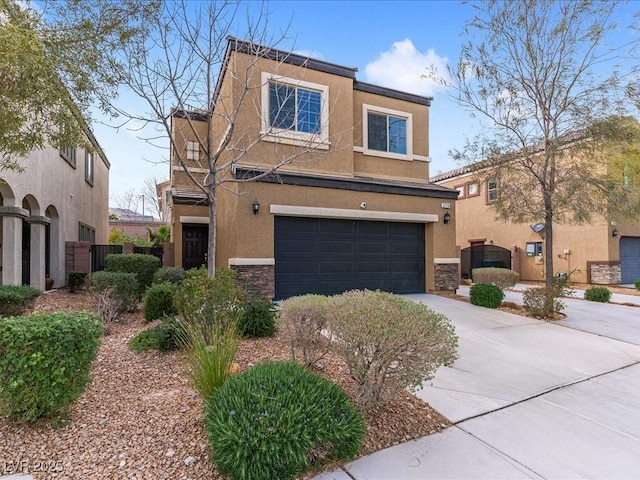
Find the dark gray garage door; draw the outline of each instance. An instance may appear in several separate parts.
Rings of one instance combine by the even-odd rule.
[[[622,282],[624,284],[634,283],[636,280],[640,280],[640,237],[622,237],[620,240],[620,258]]]
[[[276,299],[281,299],[308,293],[329,294],[341,293],[351,289],[376,289],[397,293],[425,293],[425,259],[424,224],[419,224],[290,217],[275,217]]]

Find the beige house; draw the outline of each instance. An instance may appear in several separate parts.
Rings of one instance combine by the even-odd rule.
[[[378,289],[400,293],[457,288],[458,263],[455,239],[455,190],[429,183],[429,107],[432,99],[357,81],[356,69],[229,39],[225,61],[214,97],[216,108],[230,113],[242,93],[247,95],[238,111],[228,156],[246,151],[228,172],[217,172],[231,180],[246,179],[268,171],[285,159],[295,157],[273,173],[250,183],[227,183],[217,190],[217,235],[216,266],[236,269],[249,286],[271,297],[282,298],[305,293],[332,294],[355,288]],[[205,264],[209,218],[205,198],[187,176],[172,154],[170,207],[176,264],[188,268]],[[207,117],[201,112],[176,112],[172,120],[177,149],[185,155],[191,173],[199,178],[209,174],[192,131],[184,126],[187,118],[200,121],[198,136],[205,137]],[[231,130],[214,111],[212,137],[218,141]]]
[[[55,287],[65,285],[65,243],[69,241],[83,241],[106,244],[108,235],[108,215],[109,163],[93,134],[87,129],[86,134],[93,147],[93,152],[79,147],[60,150],[51,146],[32,152],[20,161],[23,172],[0,171],[0,262],[2,285],[29,284],[40,289],[45,289],[45,277],[50,277]]]
[[[469,167],[464,167],[432,177],[432,182],[458,191],[456,233],[458,247],[461,251],[461,274],[463,278],[468,277],[470,268],[502,262],[501,266],[508,266],[500,260],[500,249],[511,251],[511,268],[519,272],[521,280],[540,281],[545,279],[544,252],[544,224],[516,224],[497,221],[491,205],[500,193],[500,187],[497,181],[484,175],[485,180],[479,180]],[[626,223],[596,215],[592,223],[583,225],[555,224],[553,229],[554,243],[554,273],[570,274],[571,282],[603,284],[631,284],[640,278],[640,223]]]

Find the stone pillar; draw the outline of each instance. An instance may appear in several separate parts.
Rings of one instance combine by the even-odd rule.
[[[434,266],[435,291],[456,291],[459,285],[459,263],[436,263]]]
[[[0,206],[0,216],[2,216],[3,227],[2,244],[2,285],[18,285],[22,283],[22,219],[27,217],[29,213],[27,210],[18,207],[8,206]]]
[[[46,235],[46,224],[50,223],[50,218],[42,216],[31,216],[26,219],[30,224],[31,235],[30,258],[30,285],[43,291],[45,290],[45,281],[46,267],[45,263]]]
[[[275,296],[275,259],[271,258],[231,258],[229,261],[229,267],[236,272],[237,277],[246,292],[251,296],[260,296],[272,300]]]

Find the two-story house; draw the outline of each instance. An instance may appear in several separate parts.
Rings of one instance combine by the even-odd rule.
[[[87,241],[93,243],[107,243],[108,233],[108,196],[110,164],[92,132],[86,128],[86,135],[93,148],[89,149],[71,147],[60,149],[50,146],[32,152],[19,162],[24,170],[19,172],[7,170],[0,172],[0,262],[2,285],[29,284],[44,291],[46,277],[52,278],[54,287],[65,285],[65,243],[71,241]]]
[[[462,255],[462,276],[469,278],[473,266],[482,266],[485,258],[489,258],[489,265],[496,261],[493,256],[497,250],[499,256],[501,250],[511,251],[511,264],[500,261],[501,266],[508,266],[519,272],[521,280],[532,281],[541,281],[545,279],[544,245],[545,235],[543,223],[504,223],[495,219],[495,213],[491,206],[501,193],[499,181],[486,172],[480,175],[471,167],[467,166],[431,177],[433,182],[458,191],[456,231],[458,245]],[[631,284],[640,279],[640,222],[617,219],[594,215],[592,223],[581,224],[561,223],[554,224],[553,232],[554,252],[553,267],[556,274],[570,274],[571,282],[602,284]]]
[[[227,174],[242,180],[271,169],[284,158],[296,158],[272,174],[249,183],[227,183],[217,190],[217,233],[216,266],[234,268],[250,286],[278,299],[306,293],[333,294],[356,288],[378,289],[398,293],[415,293],[438,289],[455,289],[458,283],[455,232],[455,190],[429,183],[429,109],[432,99],[357,81],[356,69],[230,39],[214,99],[215,108],[230,111],[244,97],[237,116],[229,156],[245,151]],[[174,157],[171,163],[171,220],[176,264],[188,268],[205,264],[209,218],[204,194],[196,189]],[[206,112],[176,112],[173,118],[174,140],[190,161],[202,155],[190,129],[180,127],[188,114],[191,120],[202,120],[201,136],[206,135]],[[222,120],[212,122],[212,137],[219,140],[231,130]],[[191,174],[203,176],[207,171],[194,165]],[[240,91],[239,84],[249,86]]]

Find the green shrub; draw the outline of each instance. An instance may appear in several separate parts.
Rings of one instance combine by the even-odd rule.
[[[171,283],[177,285],[181,284],[185,278],[186,274],[185,270],[179,267],[161,267],[154,273],[153,280],[153,284],[167,283]]]
[[[472,270],[472,278],[475,283],[486,284],[493,284],[504,290],[508,288],[513,288],[519,280],[519,273],[509,269],[503,268],[488,267],[486,268],[476,268]]]
[[[232,322],[236,326],[242,311],[242,305],[244,301],[244,293],[237,283],[234,272],[228,269],[216,269],[214,280],[209,278],[207,269],[203,267],[198,269],[192,269],[187,272],[185,279],[178,289],[174,298],[176,309],[185,322],[196,325],[202,325],[213,324],[223,327]]]
[[[136,274],[138,294],[140,299],[147,288],[152,285],[153,277],[155,273],[160,267],[160,260],[156,257],[152,255],[138,254],[110,254],[105,257],[105,270],[109,272],[119,272],[132,273]]]
[[[11,317],[0,322],[0,412],[20,420],[32,421],[42,417],[55,417],[63,414],[69,406],[80,396],[90,379],[90,367],[95,358],[102,329],[100,318],[88,312],[76,312],[72,313],[58,312],[56,313],[39,313],[24,317]]]
[[[351,375],[358,387],[356,402],[361,411],[367,411],[385,401],[393,398],[403,389],[414,389],[433,376],[440,365],[452,363],[456,357],[457,339],[454,328],[445,316],[434,312],[425,305],[408,300],[393,294],[377,291],[359,291],[355,290],[334,297],[331,305],[329,327],[339,341],[334,342],[334,348],[344,359]]]
[[[71,293],[75,293],[76,289],[81,288],[85,283],[88,273],[86,272],[75,271],[71,271],[68,276],[68,280],[67,282]]]
[[[175,307],[173,299],[176,289],[176,285],[169,283],[154,284],[146,291],[144,302],[144,317],[147,322],[161,318],[165,315],[174,315],[177,313]]]
[[[116,303],[116,308],[118,313],[134,310],[136,305],[138,288],[136,275],[132,273],[104,271],[99,271],[92,274],[89,279],[91,289],[99,293],[109,290],[109,295]]]
[[[611,292],[608,288],[604,287],[591,287],[586,290],[584,296],[585,299],[591,301],[603,303],[608,303],[611,297]]]
[[[29,304],[31,300],[41,295],[41,291],[30,286],[24,285],[0,285],[0,317],[5,316],[19,315],[22,314]]]
[[[265,299],[254,299],[244,304],[242,314],[239,319],[238,330],[241,336],[247,338],[256,338],[269,337],[274,335],[276,330],[276,315],[277,311],[275,306],[272,302]]]
[[[636,289],[639,290],[640,290],[640,280],[635,281],[635,285],[634,283]]]
[[[559,298],[562,292],[557,286],[552,287],[537,287],[526,289],[523,294],[523,305],[530,315],[537,318],[553,318],[554,314],[558,313],[564,309],[565,305]]]
[[[280,317],[282,324],[287,331],[290,339],[292,358],[296,361],[296,352],[300,352],[305,365],[312,366],[321,359],[329,352],[332,340],[327,328],[328,316],[330,305],[329,297],[311,294],[290,298],[284,301],[281,306]]]
[[[186,323],[182,322],[181,325],[184,330],[184,337],[182,341],[185,351],[185,359],[188,374],[194,387],[204,400],[211,397],[216,389],[220,387],[231,374],[231,367],[240,341],[235,324],[231,323],[222,326],[211,323],[201,324]]]
[[[164,317],[160,324],[148,330],[142,331],[132,338],[129,343],[129,348],[138,353],[148,349],[152,349],[164,352],[175,350],[181,347],[184,337],[184,331],[178,322],[172,317]]]
[[[295,479],[311,469],[334,461],[351,459],[359,452],[366,425],[350,403],[347,396],[338,386],[292,362],[262,363],[230,379],[208,400],[206,410],[206,429],[212,452],[212,459],[221,474],[232,480],[282,480]]]
[[[470,302],[474,305],[490,308],[498,308],[504,298],[504,293],[501,288],[494,284],[476,283],[470,287]]]

